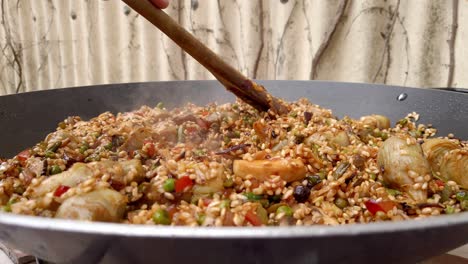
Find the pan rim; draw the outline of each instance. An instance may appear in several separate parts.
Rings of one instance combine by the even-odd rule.
[[[88,222],[75,220],[44,218],[34,216],[16,215],[0,212],[0,225],[8,226],[18,228],[26,228],[38,230],[60,231],[64,232],[100,235],[131,237],[160,238],[182,238],[205,239],[240,239],[297,238],[305,238],[339,236],[369,235],[399,231],[421,231],[455,225],[468,225],[468,211],[454,215],[444,215],[434,216],[423,219],[415,219],[392,222],[381,222],[350,224],[335,226],[324,226],[320,225],[314,226],[262,227],[203,227],[135,225],[118,223]]]
[[[66,91],[83,88],[102,87],[107,87],[129,85],[144,85],[153,84],[176,83],[220,83],[216,80],[171,80],[169,81],[159,81],[137,82],[124,82],[118,83],[96,84],[77,86],[66,87],[50,89],[29,91],[13,94],[8,94],[0,95],[0,98],[5,97],[23,95],[37,94],[42,93],[57,92]],[[317,83],[346,85],[347,84],[355,86],[356,85],[384,87],[398,89],[406,89],[423,90],[435,92],[448,93],[457,93],[454,91],[441,89],[437,89],[430,87],[422,87],[404,86],[385,84],[376,83],[356,82],[346,82],[326,80],[282,80],[260,79],[254,79],[261,84],[266,84],[270,82],[281,82],[288,83],[286,82],[307,83]],[[468,88],[458,88],[461,89],[468,89]],[[460,93],[461,95],[464,93]],[[221,84],[218,85],[222,86]]]

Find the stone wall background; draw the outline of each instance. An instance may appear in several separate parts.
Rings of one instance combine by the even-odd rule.
[[[263,79],[312,79],[380,83],[421,87],[468,87],[468,0],[254,0],[173,0],[167,12],[233,65],[252,78]],[[95,84],[165,80],[198,79],[214,79],[211,75],[144,19],[118,0],[0,0],[0,94]]]

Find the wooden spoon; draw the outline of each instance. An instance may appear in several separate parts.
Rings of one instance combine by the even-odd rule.
[[[282,115],[290,111],[284,102],[268,93],[264,87],[254,82],[226,63],[212,51],[182,27],[162,10],[154,6],[147,0],[121,0],[158,28],[179,46],[207,69],[230,91],[238,97],[255,108],[260,111],[269,111],[274,115]]]

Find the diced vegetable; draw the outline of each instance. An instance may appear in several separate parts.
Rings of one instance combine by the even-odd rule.
[[[230,206],[230,200],[228,199],[224,199],[226,200],[221,201],[220,206],[220,208],[229,208]]]
[[[191,180],[189,176],[183,176],[175,181],[175,191],[178,193],[183,192],[186,188],[190,188],[194,184],[192,180]]]
[[[53,144],[47,151],[54,152],[56,152],[60,146],[61,146],[62,142],[57,142]]]
[[[373,215],[380,211],[386,213],[391,210],[396,206],[395,202],[389,201],[383,201],[377,202],[373,200],[369,200],[365,202],[365,205],[368,211]]]
[[[445,184],[444,181],[440,180],[435,180],[435,184],[436,182],[437,186],[442,187],[444,187]]]
[[[262,221],[256,214],[251,211],[248,211],[246,214],[245,219],[254,226],[260,226],[262,225]]]
[[[25,163],[27,159],[31,157],[31,153],[32,154],[30,149],[27,149],[23,151],[18,154],[17,157],[18,161],[22,164],[24,164]]]
[[[143,147],[143,148],[148,156],[151,157],[153,157],[156,153],[156,149],[154,143],[150,141],[146,141]]]
[[[250,192],[248,193],[246,193],[245,196],[246,196],[248,200],[253,201],[257,201],[262,199],[263,197],[263,195],[256,195]]]
[[[334,173],[335,180],[336,179],[337,179],[341,177],[347,170],[350,166],[350,163],[346,162],[342,163],[336,168],[336,169]]]
[[[284,214],[286,216],[291,216],[293,215],[293,211],[292,210],[289,206],[283,205],[279,207],[278,207],[276,211],[277,214]]]
[[[54,196],[59,197],[60,197],[66,192],[70,189],[70,187],[65,185],[61,185],[58,187],[57,188],[54,193]]]
[[[441,198],[441,202],[444,202],[449,201],[453,193],[453,192],[450,186],[447,185],[446,184],[440,194]]]
[[[262,224],[267,225],[268,223],[268,213],[266,209],[262,206],[258,206],[256,212],[257,215],[260,220],[261,220]]]

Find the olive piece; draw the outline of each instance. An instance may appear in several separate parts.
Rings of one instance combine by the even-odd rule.
[[[318,175],[314,175],[312,176],[308,176],[306,177],[307,181],[307,187],[310,189],[314,187],[314,186],[318,184],[322,181],[320,176]]]
[[[297,202],[304,202],[308,200],[310,193],[311,190],[307,186],[299,185],[297,186],[296,186],[294,190],[293,195]]]
[[[314,113],[308,112],[304,112],[304,121],[307,126],[308,124],[312,118],[313,114]]]
[[[365,162],[366,162],[365,158],[358,154],[357,154],[353,156],[353,165],[357,168],[361,170],[362,169],[365,167]]]
[[[346,199],[340,198],[338,198],[335,200],[335,204],[338,208],[343,209],[348,206],[348,201]]]

